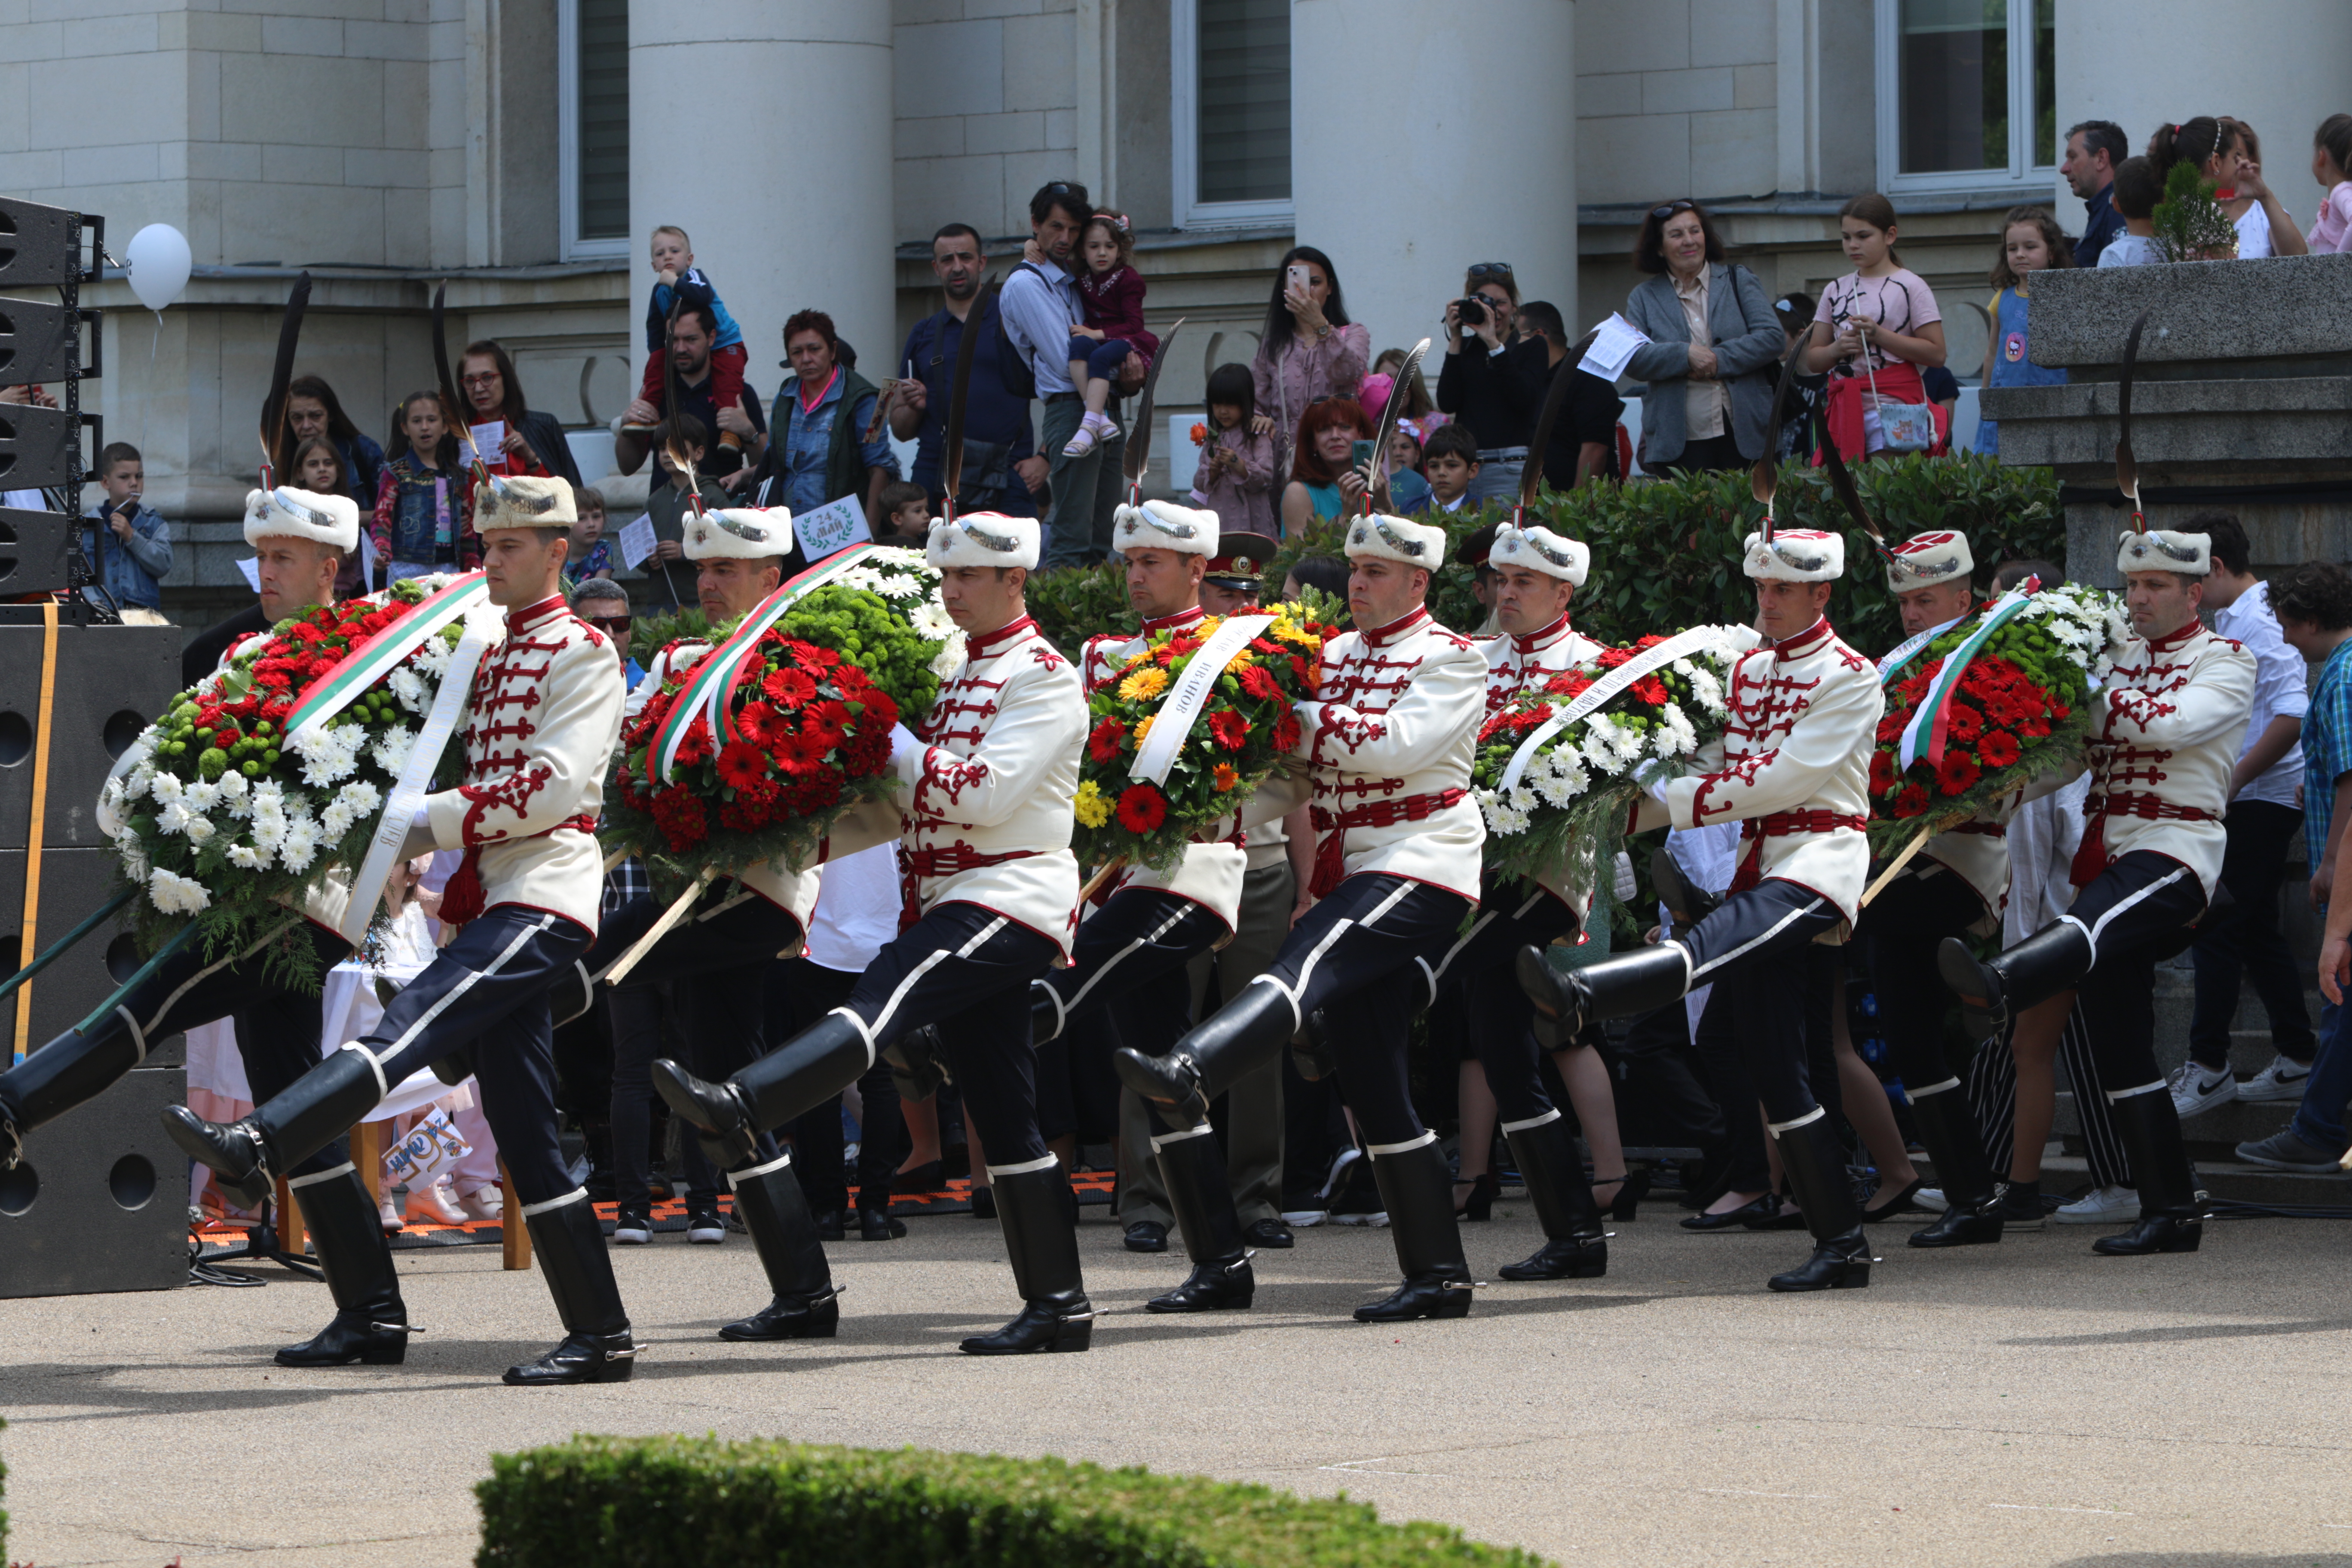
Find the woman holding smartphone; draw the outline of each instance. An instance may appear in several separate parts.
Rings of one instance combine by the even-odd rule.
[[[1325,397],[1310,405],[1300,419],[1296,432],[1294,477],[1283,490],[1280,510],[1281,531],[1286,537],[1317,521],[1333,519],[1360,510],[1365,489],[1365,474],[1353,465],[1359,442],[1368,447],[1374,435],[1371,419],[1352,397]]]
[[[1336,272],[1328,256],[1310,247],[1299,246],[1286,254],[1277,271],[1260,347],[1251,364],[1256,410],[1253,425],[1260,433],[1277,432],[1286,442],[1303,415],[1318,397],[1352,397],[1368,368],[1370,342],[1368,328],[1349,321]],[[1280,453],[1276,472],[1286,477],[1298,454],[1296,448]]]

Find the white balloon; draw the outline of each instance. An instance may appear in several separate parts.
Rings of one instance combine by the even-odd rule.
[[[150,224],[133,235],[123,255],[130,285],[141,301],[157,313],[175,301],[184,289],[192,270],[192,253],[186,237],[172,225]]]

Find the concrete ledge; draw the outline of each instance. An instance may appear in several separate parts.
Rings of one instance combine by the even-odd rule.
[[[2331,375],[2256,380],[2215,379],[2134,382],[2134,448],[2142,464],[2254,464],[2271,474],[2292,463],[2321,463],[2336,469],[2352,458],[2352,376]],[[2016,465],[2055,466],[2111,464],[2118,434],[2118,382],[2100,381],[2040,387],[1997,389],[1983,394],[1986,416],[2000,421],[2003,459]]]
[[[2139,363],[2298,356],[2352,356],[2352,256],[2332,255],[2044,272],[2033,279],[2032,359],[2047,368],[2116,366],[2130,323],[2144,310],[2150,312],[2138,352]]]

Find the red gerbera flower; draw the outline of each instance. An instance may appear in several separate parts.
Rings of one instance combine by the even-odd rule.
[[[1655,706],[1662,706],[1670,700],[1671,694],[1662,680],[1654,676],[1645,676],[1633,682],[1631,689],[1632,695],[1639,700]]]
[[[2015,739],[2006,732],[1995,731],[1986,733],[1979,742],[1979,753],[1986,767],[2000,769],[2014,765],[2022,752]]]
[[[1570,670],[1555,676],[1546,684],[1546,690],[1550,694],[1570,698],[1576,697],[1594,683],[1591,677],[1579,670]]]
[[[1604,669],[1613,669],[1631,660],[1634,655],[1634,649],[1623,647],[1611,647],[1603,650],[1596,657],[1595,662]]]
[[[837,655],[831,650],[814,645],[797,641],[789,641],[786,646],[802,666],[810,670],[819,672],[830,671],[841,662]]]
[[[1139,783],[1132,785],[1121,794],[1117,805],[1117,814],[1121,826],[1131,833],[1147,834],[1158,828],[1165,821],[1168,807],[1166,800],[1158,788],[1148,783]]]
[[[676,761],[683,765],[702,762],[712,755],[713,739],[707,716],[696,716],[687,729],[676,751]]]
[[[1889,712],[1881,721],[1876,731],[1876,738],[1881,744],[1892,744],[1898,740],[1908,721],[1908,713],[1899,712]]]
[[[763,777],[767,770],[767,757],[757,746],[740,740],[729,743],[719,752],[717,769],[723,784],[739,789]]]
[[[1892,807],[1892,815],[1898,819],[1919,816],[1925,810],[1928,801],[1927,792],[1923,785],[1915,783],[1906,786],[1896,797]]]
[[[2018,736],[2026,739],[2039,739],[2047,737],[2051,732],[2049,723],[2038,715],[2020,721],[2013,727]]]
[[[1955,749],[1948,752],[1938,770],[1938,784],[1945,795],[1958,795],[1973,785],[1980,776],[1981,770],[1971,753]]]
[[[1948,707],[1946,717],[1946,733],[1950,740],[1964,745],[1972,743],[1983,731],[1983,716],[1977,709],[1955,699]]]
[[[1108,763],[1117,757],[1120,750],[1120,743],[1127,732],[1126,726],[1116,718],[1106,718],[1088,736],[1089,754],[1096,763]]]
[[[1218,744],[1229,751],[1238,751],[1244,745],[1249,733],[1249,723],[1240,713],[1225,709],[1209,716],[1209,727]]]
[[[1286,754],[1294,751],[1300,738],[1300,725],[1294,710],[1285,710],[1275,721],[1270,738],[1273,745],[1277,752]]]
[[[861,693],[859,700],[864,709],[859,719],[861,731],[869,729],[885,730],[898,721],[899,713],[894,699],[878,688],[869,688]]]
[[[826,754],[836,742],[825,740],[803,731],[782,736],[776,744],[774,757],[777,766],[788,774],[805,775],[821,770]]]
[[[781,717],[774,708],[763,702],[752,702],[746,705],[734,718],[736,731],[746,740],[766,745],[779,727]]]
[[[1244,692],[1258,699],[1269,700],[1279,700],[1282,694],[1279,686],[1262,667],[1249,666],[1241,672],[1240,682]]]
[[[1874,795],[1883,795],[1894,787],[1895,780],[1891,753],[1882,751],[1874,752],[1870,767],[1869,790]]]
[[[788,707],[795,707],[813,699],[816,692],[816,683],[811,676],[802,669],[786,668],[769,672],[761,683],[761,689],[771,699]]]

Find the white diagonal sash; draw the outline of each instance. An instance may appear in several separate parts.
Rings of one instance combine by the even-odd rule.
[[[1523,774],[1544,746],[1571,724],[1589,715],[1637,681],[1679,658],[1701,651],[1720,638],[1721,633],[1712,626],[1689,628],[1636,656],[1624,664],[1610,670],[1526,737],[1511,757],[1499,784],[1505,792],[1517,788]]]
[[[1231,659],[1276,621],[1273,616],[1248,616],[1227,619],[1192,656],[1154,718],[1150,733],[1139,749],[1130,773],[1161,787],[1181,749]]]

